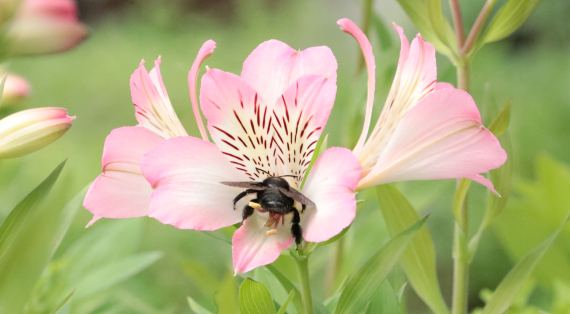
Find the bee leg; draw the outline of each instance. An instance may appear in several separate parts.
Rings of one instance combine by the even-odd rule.
[[[302,204],[302,208],[301,213],[303,213],[306,208],[306,205],[304,204]]]
[[[242,214],[242,221],[246,220],[249,217],[254,213],[254,208],[248,205],[245,205]]]
[[[234,211],[236,208],[235,206],[237,202],[241,200],[242,198],[251,193],[257,192],[257,190],[250,189],[246,189],[248,190],[242,192],[235,197],[233,201],[233,207]]]
[[[302,228],[299,223],[300,223],[300,216],[298,211],[297,210],[293,210],[293,217],[292,221],[291,232],[295,240],[297,246],[296,250],[298,250],[300,243],[301,245],[302,239]]]

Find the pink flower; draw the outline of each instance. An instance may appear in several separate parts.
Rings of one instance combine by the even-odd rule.
[[[410,46],[400,27],[394,25],[401,39],[400,59],[393,84],[381,114],[370,136],[367,138],[373,104],[375,80],[374,74],[375,64],[371,46],[367,38],[353,22],[347,19],[342,19],[337,22],[343,30],[357,39],[363,51],[367,66],[369,81],[366,117],[362,134],[353,152],[358,157],[363,168],[363,176],[358,185],[358,190],[380,184],[409,180],[425,180],[459,178],[469,178],[489,188],[495,193],[492,182],[480,174],[499,167],[506,161],[507,155],[494,135],[483,126],[478,108],[469,94],[446,83],[436,83],[436,68],[435,51],[432,45],[423,41],[419,33]]]
[[[356,213],[355,189],[363,171],[359,162],[348,149],[332,148],[324,152],[316,161],[303,187],[299,188],[333,105],[336,91],[336,60],[328,47],[313,47],[299,53],[280,41],[271,40],[262,44],[246,59],[241,76],[210,68],[202,78],[200,104],[208,123],[208,130],[215,144],[209,142],[197,108],[195,84],[200,63],[213,51],[215,43],[208,40],[201,49],[189,75],[190,92],[203,140],[185,135],[172,109],[156,67],[149,75],[139,68],[130,81],[139,127],[115,129],[106,140],[103,157],[103,174],[94,181],[83,204],[97,217],[120,218],[147,215],[182,229],[213,230],[242,222],[242,209],[256,194],[252,193],[238,202],[234,211],[233,200],[246,189],[227,185],[220,182],[260,182],[270,174],[274,176],[289,175],[297,176],[288,183],[317,205],[308,207],[299,215],[303,239],[313,242],[324,241],[336,235],[351,223]],[[295,241],[291,230],[293,213],[281,216],[262,210],[255,210],[234,234],[233,243],[234,268],[236,272],[246,272],[258,266],[271,263]],[[140,83],[132,81],[140,76]]]
[[[11,49],[12,55],[32,55],[54,53],[69,50],[81,42],[87,35],[87,30],[85,26],[77,20],[77,6],[74,0],[22,0],[20,7],[11,24],[9,30]]]

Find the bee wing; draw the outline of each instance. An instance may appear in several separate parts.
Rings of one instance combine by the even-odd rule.
[[[248,181],[244,181],[242,182],[220,182],[220,183],[228,186],[244,188],[249,189],[262,190],[266,188],[262,184],[262,182]]]
[[[311,206],[315,207],[316,205],[312,201],[302,194],[296,190],[292,189],[278,188],[280,192],[289,197],[290,197],[296,201],[307,206]]]

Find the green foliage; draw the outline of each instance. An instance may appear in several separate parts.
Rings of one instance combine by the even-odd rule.
[[[385,280],[369,303],[365,314],[398,314],[402,313],[397,295],[392,288],[388,280]]]
[[[242,283],[239,290],[239,307],[242,313],[263,314],[267,314],[276,313],[275,307],[269,291],[263,283],[255,281],[247,277]]]
[[[558,227],[568,214],[570,201],[570,169],[565,165],[545,156],[537,158],[536,168],[536,182],[520,182],[514,187],[519,196],[511,199],[502,213],[496,220],[493,226],[500,241],[513,261],[519,260],[540,243],[540,239],[546,238],[551,234],[553,229]],[[535,268],[534,275],[541,284],[551,285],[553,281],[560,280],[570,283],[570,244],[564,240],[570,238],[570,230],[567,228],[561,231],[562,235],[559,239],[554,241],[543,259]]]
[[[486,305],[483,311],[483,314],[500,314],[507,310],[523,286],[526,281],[530,276],[536,265],[565,226],[570,217],[570,213],[562,224],[552,235],[517,262],[513,268],[501,282]]]
[[[304,308],[301,294],[297,286],[293,283],[271,264],[265,266],[275,277],[287,291],[294,291],[295,293],[293,299],[293,303],[298,312],[301,312]]]
[[[73,290],[74,294],[70,303],[75,312],[90,312],[102,307],[111,306],[115,286],[147,268],[163,255],[159,252],[134,253],[139,244],[141,235],[140,222],[133,219],[113,222],[98,226],[89,228],[87,233],[76,241],[56,260],[52,261],[34,288],[33,294],[26,307],[28,313],[41,313],[46,311],[45,307],[58,302]],[[84,196],[84,191],[77,199],[77,205],[81,202]]]
[[[236,283],[236,279],[229,273],[227,273],[225,279],[214,296],[215,301],[217,309],[217,313],[239,313],[237,309],[242,306],[240,301],[238,304],[238,287]]]
[[[447,21],[441,21],[440,18],[441,10],[437,11],[436,7],[437,5],[436,0],[397,0],[425,39],[432,44],[441,53],[447,56],[451,59],[455,59],[453,51],[441,38],[444,38],[444,40],[449,41],[447,28],[449,25]],[[438,24],[436,26],[432,25],[433,21]],[[441,2],[439,6],[441,9]]]
[[[510,122],[511,112],[512,99],[510,98],[504,106],[500,113],[496,116],[494,120],[490,125],[488,129],[497,137],[507,130]]]
[[[5,83],[7,76],[7,74],[5,74],[2,78],[0,82],[0,108],[2,104],[2,97],[4,89]]]
[[[447,313],[449,312],[441,294],[437,278],[434,246],[430,233],[424,225],[401,255],[400,262],[413,288],[420,297],[436,313]],[[401,192],[396,188],[389,185],[381,185],[376,187],[379,204],[389,232],[393,236],[404,230],[421,218],[416,211]]]
[[[447,48],[453,51],[457,45],[453,30],[447,19],[443,14],[442,7],[442,0],[427,0],[427,12],[429,20],[434,31],[440,41],[445,44]]]
[[[288,306],[289,304],[293,299],[296,293],[295,290],[291,290],[287,298],[283,304],[280,309],[277,313],[278,314],[285,314]]]
[[[368,303],[380,287],[386,276],[398,260],[404,250],[417,232],[423,225],[427,217],[425,217],[392,238],[364,263],[357,272],[352,275],[342,292],[334,313],[356,313],[365,308]]]
[[[509,0],[499,11],[494,17],[489,26],[482,40],[487,43],[499,40],[510,35],[522,25],[534,11],[541,0]]]
[[[13,209],[0,228],[0,279],[0,313],[21,313],[30,295],[35,284],[57,248],[71,223],[76,212],[84,196],[84,192],[80,193],[65,207],[47,207],[43,201],[55,183],[66,161],[58,165],[48,177]]]

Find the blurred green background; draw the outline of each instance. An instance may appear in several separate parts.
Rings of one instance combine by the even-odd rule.
[[[24,104],[0,111],[0,117],[21,109],[50,106],[64,107],[77,117],[72,128],[65,136],[43,150],[19,159],[0,160],[0,221],[61,161],[68,158],[67,164],[50,197],[50,204],[63,205],[100,174],[103,142],[112,129],[136,124],[129,88],[129,77],[143,58],[149,69],[152,60],[162,55],[162,75],[174,108],[190,135],[198,136],[188,93],[187,74],[201,44],[208,39],[216,40],[217,49],[204,65],[240,74],[243,59],[260,43],[271,38],[282,40],[297,50],[325,44],[331,48],[339,63],[336,103],[324,134],[329,133],[329,146],[353,147],[362,126],[366,87],[364,75],[356,75],[360,52],[354,40],[339,30],[336,21],[344,16],[360,23],[363,4],[357,1],[200,0],[157,1],[78,0],[81,20],[89,26],[91,35],[82,45],[64,54],[16,59],[10,62],[10,70],[26,77],[33,87],[33,94]],[[478,292],[485,288],[494,289],[513,263],[552,232],[570,209],[570,174],[566,165],[570,164],[570,25],[570,1],[544,1],[526,23],[508,39],[487,46],[475,57],[472,73],[472,94],[481,109],[485,125],[491,122],[488,114],[512,98],[513,102],[510,130],[513,144],[514,177],[512,197],[506,210],[484,237],[472,267],[470,305],[475,307],[483,304]],[[88,229],[84,228],[93,215],[81,208],[54,259],[36,290],[38,311],[61,300],[74,287],[79,286],[71,304],[73,313],[188,313],[187,295],[211,310],[235,304],[236,300],[221,299],[218,290],[237,291],[238,284],[233,276],[230,246],[201,232],[176,229],[146,217],[117,221],[102,219]],[[316,252],[311,262],[312,285],[317,299],[327,299],[347,274],[353,271],[389,237],[373,193],[362,193],[357,198],[370,200],[360,207],[357,217],[343,242],[343,261],[336,276],[331,277],[330,262],[338,247],[331,245]],[[427,223],[436,245],[440,283],[445,297],[449,301],[452,277],[451,241],[453,232],[451,205],[455,180],[434,182],[413,182],[398,185],[421,213],[432,213]],[[542,261],[527,292],[520,302],[547,309],[569,309],[570,269],[570,232],[565,232]],[[395,0],[384,0],[375,2],[375,10],[389,30],[389,39],[371,32],[377,67],[376,114],[380,111],[390,87],[397,62],[399,43],[391,27],[392,21],[403,27],[409,40],[417,33],[413,25]],[[246,275],[264,281],[278,302],[284,302],[286,294],[264,268]],[[470,197],[473,226],[481,219],[485,189],[475,185]],[[455,83],[455,70],[445,57],[438,54],[438,81]],[[461,1],[466,26],[472,24],[484,1]],[[428,312],[409,286],[405,291],[409,313]],[[389,277],[393,286],[399,287],[406,279],[399,268]],[[284,255],[276,263],[278,269],[295,271],[293,263]]]

